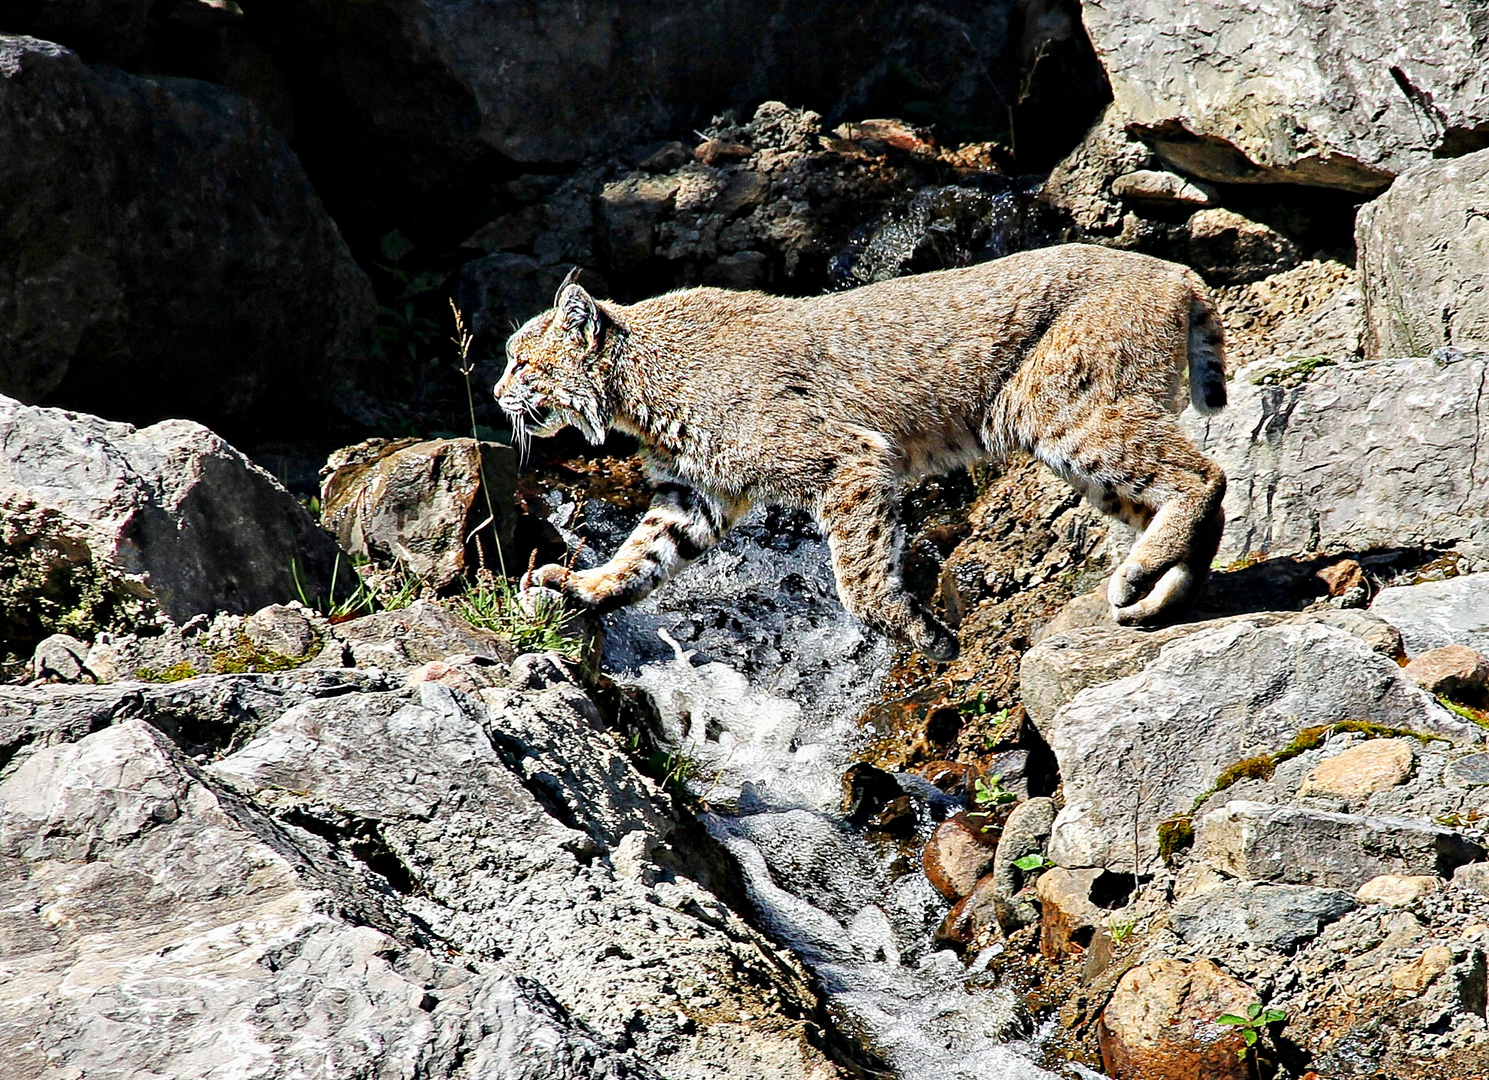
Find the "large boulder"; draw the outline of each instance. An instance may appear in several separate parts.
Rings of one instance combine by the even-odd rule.
[[[1382,590],[1371,604],[1371,612],[1388,621],[1401,631],[1406,647],[1413,654],[1453,645],[1466,646],[1489,654],[1489,573],[1474,573],[1411,585],[1389,587]]]
[[[1489,61],[1477,5],[1416,0],[1387,4],[1358,0],[1323,5],[1291,0],[1263,7],[1237,0],[1198,5],[1162,0],[1083,0],[1086,29],[1110,79],[1115,102],[1134,130],[1174,165],[1195,176],[1218,182],[1289,182],[1375,193],[1416,162],[1479,148],[1489,126]]]
[[[1226,527],[1219,555],[1224,561],[1256,553],[1284,554],[1320,551],[1366,551],[1379,548],[1457,548],[1473,564],[1489,561],[1489,455],[1482,453],[1482,432],[1489,429],[1489,394],[1483,393],[1489,357],[1446,352],[1434,358],[1331,363],[1328,357],[1243,368],[1230,383],[1230,407],[1210,417],[1187,411],[1183,419],[1190,436],[1225,469],[1229,482],[1225,501]]]
[[[1160,959],[1132,969],[1121,978],[1100,1017],[1097,1031],[1104,1069],[1116,1080],[1184,1080],[1191,1077],[1204,1077],[1208,1080],[1249,1080],[1254,1074],[1241,1033],[1233,1027],[1223,1027],[1215,1021],[1225,1013],[1245,1015],[1246,1008],[1256,1001],[1256,993],[1209,960],[1192,963],[1170,959]]]
[[[1322,622],[1278,623],[1238,617],[1167,643],[1138,673],[1080,690],[1051,716],[1030,715],[1058,758],[1066,803],[1054,823],[1049,856],[1064,867],[1100,867],[1124,873],[1151,873],[1161,850],[1159,824],[1188,814],[1214,787],[1226,768],[1284,750],[1304,728],[1352,720],[1440,733],[1449,738],[1477,739],[1478,728],[1454,718],[1404,676],[1399,666],[1351,634]],[[1036,650],[1059,650],[1058,636],[1043,641]]]
[[[298,597],[328,596],[340,549],[274,478],[206,428],[190,421],[172,420],[142,428],[55,409],[32,407],[0,396],[0,518],[4,519],[0,557],[25,569],[36,552],[45,552],[48,565],[36,571],[35,591],[41,601],[49,598],[62,577],[83,575],[118,586],[182,623],[198,613],[247,612]],[[9,595],[5,614],[12,634],[35,633],[27,615],[27,596]],[[342,578],[348,591],[353,577],[349,560],[342,558]],[[26,583],[14,577],[5,587],[18,588]]]
[[[25,37],[0,39],[0,264],[0,392],[33,403],[56,403],[140,422],[171,416],[194,417],[235,435],[321,417],[365,341],[372,319],[372,291],[290,149],[251,104],[224,88],[193,80],[133,77],[108,67],[91,68],[64,48]]]
[[[262,0],[252,5],[254,24],[300,84],[298,124],[307,161],[322,186],[369,226],[389,221],[436,222],[489,202],[492,178],[522,167],[540,171],[701,127],[720,110],[772,96],[832,111],[870,96],[897,96],[913,85],[913,97],[955,127],[996,128],[1005,142],[1015,133],[1037,166],[1041,150],[1055,156],[1077,138],[1108,94],[1072,4],[942,2],[921,5],[773,0],[705,4],[614,2],[576,10],[558,0],[516,5],[437,0],[428,3]]]
[[[1467,350],[1489,350],[1489,164],[1489,149],[1451,160],[1423,162],[1404,173],[1386,194],[1362,207],[1356,218],[1356,246],[1363,287],[1367,323],[1366,356],[1425,355],[1444,345]]]

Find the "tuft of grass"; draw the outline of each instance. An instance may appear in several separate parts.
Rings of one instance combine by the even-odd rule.
[[[467,584],[464,592],[455,600],[454,611],[472,625],[490,630],[512,642],[519,652],[553,651],[575,662],[581,658],[582,641],[564,628],[570,614],[562,599],[532,592],[524,600],[508,578],[480,572],[476,584]]]
[[[338,595],[337,587],[341,579],[342,558],[339,552],[334,561],[328,596],[308,595],[297,558],[291,560],[290,568],[298,598],[303,605],[317,611],[334,624],[382,610],[397,610],[409,606],[420,594],[423,582],[396,567],[388,579],[389,583],[380,589],[368,582],[354,560],[349,571],[356,583],[351,592]]]

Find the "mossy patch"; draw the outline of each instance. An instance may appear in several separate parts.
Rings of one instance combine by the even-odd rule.
[[[195,666],[188,660],[183,660],[164,669],[157,669],[146,667],[139,668],[134,673],[134,678],[140,681],[160,683],[172,683],[195,677],[200,674]]]
[[[211,673],[217,674],[274,673],[293,669],[302,665],[320,652],[320,641],[313,645],[304,657],[290,657],[268,650],[259,649],[245,636],[240,634],[230,647],[213,653],[211,657]]]
[[[1251,380],[1254,385],[1293,387],[1306,381],[1321,368],[1336,365],[1339,361],[1326,356],[1317,355],[1313,356],[1289,356],[1275,365],[1269,365],[1263,370],[1256,373]]]
[[[1440,705],[1456,715],[1480,726],[1489,728],[1489,711],[1479,709],[1459,703],[1443,695],[1437,695],[1436,699]]]
[[[1157,825],[1158,852],[1165,864],[1171,864],[1176,853],[1192,847],[1194,840],[1193,816],[1185,815],[1168,819]]]

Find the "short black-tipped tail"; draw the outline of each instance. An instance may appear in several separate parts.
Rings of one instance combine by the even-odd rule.
[[[1212,413],[1224,408],[1227,403],[1226,366],[1223,329],[1216,310],[1208,297],[1201,292],[1196,292],[1191,302],[1188,338],[1188,354],[1190,397],[1195,409],[1202,413]]]

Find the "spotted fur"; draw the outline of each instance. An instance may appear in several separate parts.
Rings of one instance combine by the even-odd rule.
[[[955,637],[908,595],[899,578],[898,489],[909,479],[1015,453],[1032,453],[1103,510],[1143,531],[1109,583],[1108,597],[1118,622],[1143,622],[1181,602],[1205,576],[1220,541],[1225,474],[1186,439],[1176,421],[1187,380],[1194,405],[1205,412],[1225,405],[1223,332],[1204,285],[1189,269],[1153,258],[1084,245],[1063,245],[966,268],[885,281],[848,292],[798,299],[706,288],[679,291],[629,306],[597,302],[575,283],[564,284],[552,310],[529,321],[507,342],[508,365],[494,392],[522,440],[573,425],[596,443],[612,428],[638,436],[659,486],[649,512],[611,560],[590,571],[541,566],[526,582],[557,587],[582,604],[604,609],[635,602],[715,542],[755,503],[799,506],[815,512],[828,539],[840,596],[849,612],[937,659],[950,659],[958,651]]]

